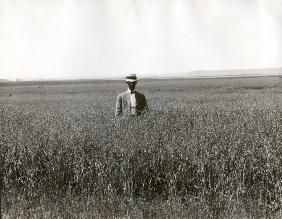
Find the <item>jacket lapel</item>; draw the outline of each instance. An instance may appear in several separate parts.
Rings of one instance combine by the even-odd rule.
[[[125,102],[127,103],[125,107],[126,107],[127,111],[130,112],[130,96],[128,91],[126,91],[125,94]]]
[[[139,99],[139,94],[136,90],[135,94],[136,102],[136,108],[139,103],[140,97]]]

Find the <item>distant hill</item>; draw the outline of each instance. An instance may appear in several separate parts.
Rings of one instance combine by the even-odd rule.
[[[208,77],[206,78],[213,77],[237,77],[256,76],[262,76],[281,75],[282,77],[282,67],[278,68],[273,68],[253,69],[238,69],[218,70],[200,70],[183,73],[176,74],[175,76],[178,77],[189,77],[187,78],[194,77]]]

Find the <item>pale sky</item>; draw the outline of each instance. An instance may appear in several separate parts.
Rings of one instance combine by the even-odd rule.
[[[172,76],[176,73],[208,69],[234,69],[278,67],[282,67],[282,0],[0,0],[0,78],[15,79],[46,79],[116,77],[123,76],[128,73],[135,73],[139,76]]]

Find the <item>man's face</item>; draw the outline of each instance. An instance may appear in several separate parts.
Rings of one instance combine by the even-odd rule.
[[[132,82],[128,82],[127,80],[126,84],[127,82],[128,88],[132,91],[134,91],[137,83],[137,81]]]

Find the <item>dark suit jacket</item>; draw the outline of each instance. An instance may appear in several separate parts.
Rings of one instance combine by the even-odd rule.
[[[116,105],[115,116],[121,116],[130,115],[130,95],[127,89],[125,92],[118,94]],[[148,110],[147,102],[145,96],[139,92],[137,90],[135,94],[136,102],[136,113],[137,115],[141,115],[141,112],[145,110]]]

